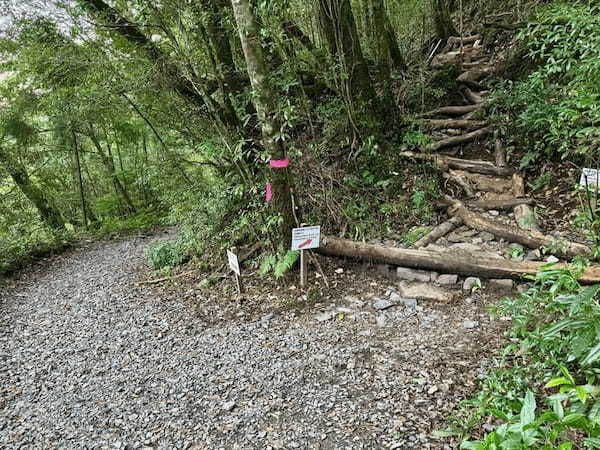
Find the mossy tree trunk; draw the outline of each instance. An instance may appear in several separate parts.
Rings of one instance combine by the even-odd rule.
[[[278,137],[281,130],[281,125],[277,117],[277,104],[274,90],[272,89],[269,71],[261,45],[257,23],[250,0],[231,0],[232,5],[249,76],[254,93],[253,100],[261,126],[263,146],[269,152],[271,160],[282,160],[286,158],[286,150],[282,142]],[[272,168],[272,203],[275,209],[281,216],[280,237],[286,249],[291,238],[291,229],[294,223],[292,208],[289,178],[289,168]]]
[[[32,182],[25,166],[7,150],[0,146],[0,164],[10,176],[21,191],[33,204],[37,210],[43,222],[52,228],[59,229],[64,227],[64,221],[60,213],[45,196],[42,190]]]
[[[377,51],[379,64],[386,72],[386,77],[389,78],[389,72],[392,70],[402,71],[407,69],[406,64],[395,35],[385,8],[384,0],[371,0],[371,8],[373,19],[373,28],[375,32],[374,40]]]

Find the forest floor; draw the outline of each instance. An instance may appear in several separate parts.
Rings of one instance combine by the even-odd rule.
[[[229,279],[216,286],[211,296],[194,284],[149,285],[141,283],[148,275],[142,255],[152,236],[137,236],[118,241],[94,243],[42,261],[9,280],[0,293],[0,448],[246,448],[388,448],[403,449],[454,448],[454,443],[434,440],[430,432],[443,427],[459,402],[473,394],[478,380],[490,368],[506,322],[491,322],[485,308],[503,293],[494,287],[470,292],[455,288],[452,301],[408,301],[394,292],[398,285],[373,267],[327,259],[330,288],[311,300],[289,283],[276,289],[251,287],[243,298],[231,292]]]

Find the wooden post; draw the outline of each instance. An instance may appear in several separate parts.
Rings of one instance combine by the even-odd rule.
[[[300,284],[301,288],[305,288],[307,284],[308,280],[308,259],[305,250],[300,250]],[[303,222],[299,227],[304,227],[307,225]]]

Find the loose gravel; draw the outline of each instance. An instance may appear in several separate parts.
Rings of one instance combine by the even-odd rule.
[[[147,238],[137,238],[124,241],[95,244],[46,261],[43,266],[26,271],[11,286],[0,289],[0,448],[235,449],[301,448],[306,449],[417,449],[450,448],[451,443],[433,440],[431,430],[446,424],[451,409],[471,392],[478,377],[484,376],[487,335],[498,335],[483,313],[481,302],[473,297],[453,305],[398,303],[382,309],[382,298],[343,297],[294,312],[278,311],[250,319],[234,319],[216,326],[200,319],[194,306],[183,300],[161,298],[153,287],[137,284]],[[478,328],[464,329],[464,321],[478,321]]]

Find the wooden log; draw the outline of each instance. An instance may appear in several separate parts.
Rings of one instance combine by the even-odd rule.
[[[482,90],[486,88],[480,83],[476,81],[468,80],[463,80],[458,82],[469,87],[469,88],[477,90]]]
[[[513,227],[488,219],[480,214],[468,210],[462,202],[454,200],[452,205],[448,211],[449,215],[453,217],[457,216],[461,218],[466,226],[479,230],[491,233],[510,242],[518,243],[527,247],[534,249],[542,247],[552,247],[557,255],[571,257],[590,254],[590,250],[587,246],[577,243],[570,242],[565,240],[559,242],[554,238],[535,231],[527,230],[518,231]]]
[[[528,205],[516,205],[513,210],[515,215],[515,219],[519,227],[524,230],[529,230],[531,231],[540,232],[540,228],[537,222],[534,210]],[[513,195],[520,197],[525,197],[525,185],[523,177],[517,173],[514,173],[512,180],[512,187]]]
[[[432,117],[439,115],[459,116],[475,111],[480,110],[483,106],[479,104],[477,105],[451,106],[441,107],[424,113],[419,116],[423,118]]]
[[[470,120],[454,119],[425,119],[418,122],[422,126],[432,129],[459,129],[476,130],[487,126],[489,122],[485,121]]]
[[[467,160],[448,156],[422,153],[408,152],[401,152],[400,156],[416,159],[432,161],[443,169],[454,169],[467,171],[473,173],[478,173],[486,175],[510,176],[514,173],[510,168],[499,168],[492,164],[486,161],[476,160]]]
[[[481,37],[478,33],[474,35],[464,37],[454,36],[448,38],[448,43],[451,45],[456,45],[456,44],[460,45],[462,41],[462,45],[474,44],[477,41],[481,39]]]
[[[490,200],[465,202],[466,207],[481,209],[484,210],[512,210],[517,206],[524,205],[528,205],[534,202],[529,198],[515,198],[511,199]]]
[[[466,86],[461,86],[460,91],[470,103],[475,104],[479,104],[484,102],[482,101],[484,101],[482,96],[472,91],[470,88]]]
[[[493,127],[489,126],[475,131],[464,134],[460,136],[456,136],[441,140],[430,144],[425,147],[428,152],[435,152],[445,148],[459,145],[472,142],[489,134],[493,131]]]
[[[424,236],[416,242],[413,246],[415,248],[421,248],[435,242],[455,229],[462,224],[462,220],[458,217],[454,217],[449,220],[441,224],[434,228],[431,232]]]
[[[456,170],[453,175],[463,178],[478,191],[489,192],[505,195],[510,193],[512,185],[511,180],[493,175],[485,175],[463,171]]]
[[[494,133],[495,145],[495,156],[496,166],[500,167],[504,167],[507,165],[506,156],[506,152],[503,146],[499,136],[499,131],[495,129]],[[519,196],[515,195],[517,197],[521,197]]]
[[[482,70],[471,69],[464,72],[456,78],[458,82],[465,83],[469,81],[474,82],[478,82],[490,73],[491,71],[490,69]]]
[[[413,268],[430,270],[438,272],[490,278],[510,278],[519,280],[526,275],[535,275],[545,263],[496,259],[491,259],[455,254],[449,255],[443,253],[423,250],[390,248],[332,237],[324,236],[321,242],[321,247],[315,251],[326,256],[343,257]],[[600,282],[600,267],[589,267],[580,279],[582,283],[591,284]],[[568,267],[563,264],[557,264],[553,267],[559,268]]]

